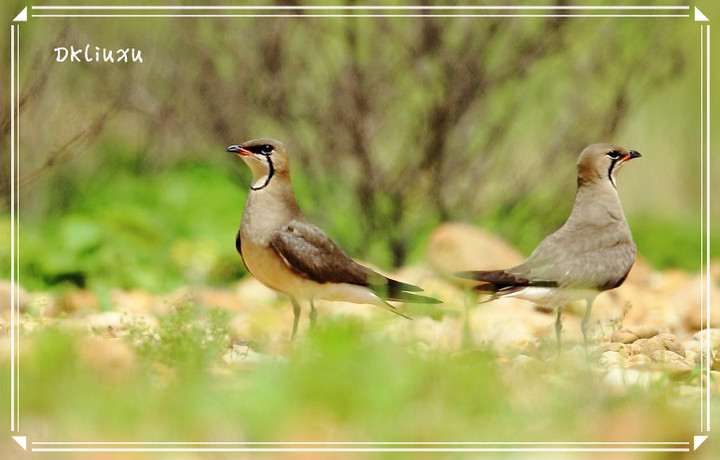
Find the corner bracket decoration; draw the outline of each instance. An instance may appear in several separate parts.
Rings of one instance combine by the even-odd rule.
[[[694,9],[694,20],[700,22],[709,22],[709,20],[696,6]]]
[[[26,7],[14,18],[13,22],[27,22],[27,7]]]

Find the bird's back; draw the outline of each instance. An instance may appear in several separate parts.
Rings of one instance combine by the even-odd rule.
[[[562,227],[544,239],[523,264],[505,271],[511,274],[526,277],[532,280],[554,282],[559,286],[594,288],[602,290],[614,287],[626,277],[635,259],[636,249],[629,227],[624,217],[617,193],[606,182],[579,188],[571,215]]]

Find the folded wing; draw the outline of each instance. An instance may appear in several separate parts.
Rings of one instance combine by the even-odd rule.
[[[388,278],[354,261],[318,227],[309,222],[294,220],[274,234],[269,245],[279,254],[290,269],[298,275],[318,283],[345,283],[366,286],[381,298],[387,300],[420,303],[440,303],[435,299],[410,293],[422,291],[419,287]]]

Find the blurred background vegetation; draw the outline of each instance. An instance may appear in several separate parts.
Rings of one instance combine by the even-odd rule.
[[[163,291],[188,283],[226,284],[240,277],[244,269],[233,244],[251,174],[245,166],[224,151],[226,145],[265,136],[283,140],[293,155],[293,181],[301,207],[352,255],[388,269],[422,260],[425,238],[439,223],[449,220],[468,221],[499,234],[526,253],[565,220],[573,201],[575,165],[580,149],[593,142],[611,142],[641,151],[643,158],[624,169],[619,180],[620,195],[641,253],[657,268],[678,267],[697,271],[700,263],[700,27],[690,19],[616,18],[286,18],[222,18],[32,19],[21,25],[20,97],[20,280],[30,290],[80,285],[101,292],[113,286]],[[54,46],[110,47],[142,49],[142,64],[55,63]],[[1,231],[9,233],[10,155],[0,157]],[[26,4],[11,0],[1,7],[9,21]],[[9,112],[0,121],[2,141],[9,147]],[[1,247],[2,276],[9,277],[9,247]],[[682,5],[687,2],[642,0],[626,4]],[[719,7],[706,1],[702,9],[711,19]],[[4,90],[0,97],[7,108],[10,95]],[[712,61],[715,78],[720,72],[717,59]],[[580,3],[537,1],[537,5]],[[9,74],[4,73],[1,84],[9,87]],[[711,117],[720,120],[717,102]],[[713,234],[715,257],[720,240]]]

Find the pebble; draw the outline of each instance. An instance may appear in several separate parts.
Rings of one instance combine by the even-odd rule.
[[[699,342],[704,343],[709,339],[710,348],[716,355],[718,352],[718,348],[720,348],[720,329],[714,328],[699,331],[693,335],[693,338]]]
[[[642,354],[638,354],[636,355],[632,355],[627,358],[625,362],[628,368],[633,369],[650,369],[652,366],[652,357]]]
[[[651,357],[654,362],[661,364],[661,369],[674,374],[685,373],[689,373],[696,367],[694,362],[669,350],[657,350],[652,353]]]
[[[691,372],[695,366],[697,353],[693,352],[688,356],[684,346],[675,335],[665,332],[649,338],[638,339],[630,343],[614,342],[605,346],[599,359],[600,366],[608,369],[614,366],[638,370],[661,370],[675,374]]]
[[[204,289],[200,295],[200,301],[202,305],[211,308],[218,308],[231,311],[238,312],[243,310],[244,304],[243,300],[232,292],[220,289]]]
[[[609,369],[606,373],[603,379],[605,386],[612,390],[625,393],[629,388],[634,387],[648,388],[653,383],[658,381],[663,378],[664,373],[657,371],[653,372],[649,371],[644,371],[633,369],[626,369],[620,366],[616,366]]]
[[[626,356],[616,351],[610,350],[603,352],[597,362],[603,367],[608,368],[615,366],[620,366],[624,363],[628,356]]]
[[[77,355],[80,361],[98,373],[103,379],[114,382],[119,382],[126,381],[131,378],[136,370],[136,357],[134,352],[124,339],[116,338],[105,338],[97,336],[87,336],[78,340],[75,345]]]
[[[634,341],[630,346],[632,350],[633,354],[643,354],[651,357],[653,353],[659,350],[668,350],[685,358],[685,350],[683,345],[677,337],[670,333],[661,333],[646,339],[645,338]]]
[[[66,313],[91,312],[100,310],[100,302],[96,294],[91,291],[83,289],[78,290],[71,290],[60,297],[56,305],[57,309],[54,314],[57,314],[61,312]]]
[[[653,337],[664,331],[660,327],[653,325],[639,325],[628,328],[624,328],[614,332],[611,338],[612,342],[620,342],[626,344],[632,343],[639,339]]]
[[[514,266],[522,262],[524,258],[519,252],[499,237],[472,225],[455,222],[448,222],[441,225],[430,235],[426,249],[426,257],[430,265],[441,274],[451,276],[454,272],[466,270],[481,270],[495,269]]]
[[[720,299],[720,287],[713,282],[708,285],[704,285],[702,278],[698,275],[674,291],[671,296],[671,300],[676,307],[682,314],[683,326],[691,331],[697,331],[707,327],[714,328],[720,327],[720,305],[717,299]],[[708,291],[711,301],[709,316],[707,311],[703,309],[703,290]]]
[[[109,293],[110,300],[113,306],[117,311],[131,313],[149,313],[158,311],[157,305],[159,301],[156,297],[140,289],[127,290],[119,289],[112,289]]]

